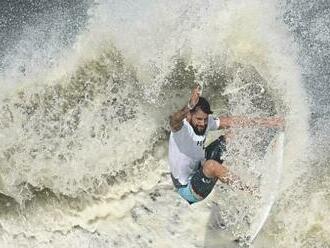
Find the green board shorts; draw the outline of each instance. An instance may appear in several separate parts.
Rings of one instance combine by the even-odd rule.
[[[171,175],[173,183],[176,188],[178,193],[190,204],[200,201],[206,198],[210,193],[213,189],[216,183],[217,178],[208,178],[203,172],[203,168],[200,162],[199,168],[195,171],[187,185],[181,185],[179,181]],[[220,164],[223,163],[222,156],[226,149],[225,139],[224,136],[220,136],[220,137],[207,146],[205,150],[205,156],[206,160],[212,159],[218,161]]]

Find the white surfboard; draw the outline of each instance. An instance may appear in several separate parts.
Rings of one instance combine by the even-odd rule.
[[[276,200],[279,189],[282,174],[283,166],[284,140],[285,136],[283,132],[280,132],[272,141],[268,147],[263,162],[262,160],[264,171],[262,175],[260,189],[261,197],[259,205],[255,216],[253,219],[248,232],[249,242],[253,242],[254,241],[264,225],[267,219]]]
[[[264,158],[259,161],[260,165],[257,167],[262,168],[260,182],[260,198],[257,203],[255,214],[246,230],[245,234],[241,236],[237,236],[226,226],[226,222],[219,214],[221,207],[216,204],[213,204],[207,231],[206,229],[205,243],[205,247],[227,247],[225,248],[234,247],[240,247],[240,242],[249,243],[253,243],[262,229],[269,215],[277,197],[280,185],[280,181],[282,176],[283,164],[284,143],[285,135],[283,132],[279,132],[272,140],[266,150]]]

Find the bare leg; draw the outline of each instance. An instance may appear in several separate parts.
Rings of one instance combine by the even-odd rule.
[[[227,184],[233,187],[241,190],[248,191],[252,193],[252,191],[250,187],[242,183],[242,182],[238,176],[233,174],[229,170],[224,164],[220,164],[220,163],[214,160],[208,160],[204,162],[203,167],[203,171],[204,175],[210,178],[217,178],[222,182]]]
[[[206,176],[210,178],[214,178],[216,177],[223,182],[225,182],[225,179],[228,175],[228,169],[222,164],[214,160],[207,160],[203,165],[203,172]]]

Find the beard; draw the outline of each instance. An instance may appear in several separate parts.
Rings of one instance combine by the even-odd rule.
[[[190,126],[192,126],[194,131],[196,135],[201,136],[205,134],[206,128],[208,126],[204,125],[206,126],[202,129],[198,129],[198,127],[193,125]]]

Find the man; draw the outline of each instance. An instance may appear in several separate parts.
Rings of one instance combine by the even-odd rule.
[[[192,94],[187,106],[176,112],[170,116],[170,122],[171,132],[169,142],[169,160],[172,180],[174,185],[181,196],[191,204],[203,200],[209,195],[218,179],[222,182],[232,186],[232,187],[252,193],[252,189],[248,186],[242,183],[239,177],[230,172],[221,158],[222,154],[225,150],[225,137],[221,136],[204,150],[204,145],[208,131],[235,126],[247,127],[251,126],[276,127],[282,127],[283,123],[283,118],[277,117],[255,118],[233,117],[223,117],[215,118],[211,116],[212,112],[209,104],[207,100],[200,96],[200,85],[193,89]]]

